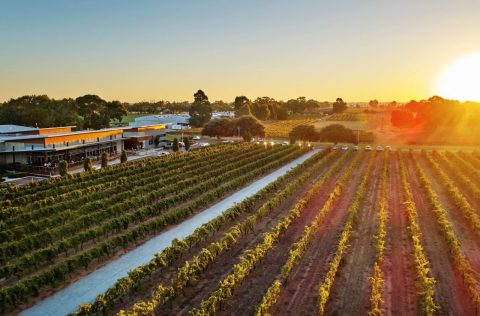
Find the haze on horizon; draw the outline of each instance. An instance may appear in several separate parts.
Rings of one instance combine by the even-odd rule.
[[[333,100],[338,96],[347,101],[367,101],[371,99],[404,101],[427,98],[434,94],[434,82],[444,68],[459,58],[480,51],[480,1],[473,0],[377,1],[290,1],[284,0],[206,1],[140,1],[117,0],[51,1],[18,0],[0,3],[2,14],[0,21],[0,102],[26,94],[46,94],[53,98],[75,97],[89,93],[99,95],[103,98],[132,102],[146,100],[191,100],[194,90],[203,89],[212,100],[231,101],[240,94],[253,99],[262,95],[284,100],[301,96],[323,100]]]

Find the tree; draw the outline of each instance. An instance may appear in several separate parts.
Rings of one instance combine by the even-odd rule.
[[[293,113],[300,113],[304,112],[307,107],[307,102],[305,97],[299,97],[296,99],[291,99],[287,101],[287,108]]]
[[[174,138],[173,142],[172,149],[174,152],[178,152],[179,150],[179,143],[177,138]]]
[[[251,138],[255,136],[260,137],[264,137],[265,134],[264,127],[258,120],[251,116],[244,116],[236,120],[235,124],[237,128],[239,128],[240,135],[241,135],[245,142],[246,141],[251,141]]]
[[[236,127],[233,121],[227,118],[220,118],[218,119],[214,119],[207,123],[202,130],[202,135],[212,137],[227,137],[234,136],[236,132]]]
[[[61,176],[65,176],[68,175],[68,164],[65,160],[61,160],[59,163],[59,173]]]
[[[104,111],[104,115],[108,117],[110,121],[111,120],[116,120],[121,123],[123,116],[128,114],[126,110],[124,105],[121,102],[117,101],[110,101],[112,102],[107,102]]]
[[[369,106],[375,108],[377,108],[379,104],[378,100],[374,99],[369,101]]]
[[[269,107],[270,103],[275,102],[275,100],[268,97],[260,97],[262,98],[257,98],[253,103],[251,110],[252,110],[252,113],[257,119],[262,120],[266,120],[270,118],[271,112],[270,114],[270,109]]]
[[[337,98],[335,102],[333,104],[333,113],[339,113],[344,112],[347,108],[347,103],[342,100],[344,99],[340,98]]]
[[[230,103],[227,103],[221,100],[220,100],[212,103],[211,104],[212,110],[215,111],[225,112],[226,111],[230,111],[234,110],[233,107],[234,106]]]
[[[415,117],[413,113],[407,111],[399,110],[395,110],[391,112],[391,122],[393,126],[400,127],[411,127],[415,125]]]
[[[128,160],[127,154],[125,150],[122,150],[121,152],[120,161],[122,164],[127,162]]]
[[[105,152],[103,152],[101,156],[101,166],[102,168],[106,168],[108,165],[108,154]]]
[[[84,128],[90,128],[97,129],[109,127],[111,119],[121,120],[123,115],[128,114],[123,104],[118,101],[107,102],[96,95],[85,95],[75,99],[75,101],[78,113],[83,117],[84,123]]]
[[[72,126],[77,126],[81,127],[82,123],[82,119],[78,114],[76,109],[74,100],[70,99],[54,100],[45,95],[33,95],[31,96],[23,96],[19,98],[10,100],[0,106],[0,124],[13,124],[37,127]]]
[[[92,162],[90,158],[88,157],[87,156],[84,160],[83,167],[84,165],[84,171],[92,171]]]
[[[190,108],[189,112],[190,116],[190,124],[195,127],[203,127],[211,119],[212,113],[212,108],[205,93],[201,90],[198,90],[194,95],[194,101]]]
[[[102,110],[106,105],[107,102],[96,95],[85,95],[75,99],[76,104],[78,113],[84,118],[84,128],[90,128],[99,129],[103,127],[109,127],[109,121],[107,116],[102,115]]]
[[[238,96],[235,98],[234,105],[235,117],[240,117],[246,115],[252,115],[251,108],[252,104],[250,100],[245,96]]]
[[[190,141],[189,137],[186,137],[184,140],[185,150],[188,151],[189,151],[190,147]]]
[[[333,124],[325,127],[320,130],[319,135],[319,141],[332,142],[336,143],[339,142],[351,142],[355,143],[356,139],[355,135],[353,131],[340,124]]]
[[[290,140],[291,144],[295,144],[296,140],[309,141],[318,141],[319,137],[318,133],[315,129],[313,125],[300,125],[293,128],[289,135]]]
[[[393,101],[389,103],[388,106],[388,107],[392,108],[396,108],[397,106],[397,101]]]
[[[160,139],[161,137],[160,135],[156,135],[154,139],[154,143],[155,147],[158,147],[160,143]]]
[[[284,120],[288,118],[288,110],[285,103],[276,101],[274,100],[275,101],[269,103],[268,106],[270,114],[270,115],[269,119],[280,120]]]

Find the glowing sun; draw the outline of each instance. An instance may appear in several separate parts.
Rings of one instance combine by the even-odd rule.
[[[463,101],[469,100],[472,101],[480,101],[480,52],[466,56],[456,61],[444,69],[437,78],[434,89],[435,93],[445,98]]]

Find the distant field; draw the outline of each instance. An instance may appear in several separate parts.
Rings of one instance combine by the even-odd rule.
[[[329,121],[366,121],[366,114],[362,112],[352,112],[348,111],[350,112],[340,113],[336,113],[329,116],[326,120]]]
[[[288,135],[293,128],[300,125],[313,125],[318,121],[315,119],[297,119],[295,120],[269,121],[261,122],[264,124],[266,137],[271,138],[288,138]]]

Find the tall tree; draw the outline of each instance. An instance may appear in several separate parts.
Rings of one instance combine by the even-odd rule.
[[[270,104],[271,103],[275,101],[274,99],[267,97],[259,97],[253,102],[252,109],[252,113],[257,119],[262,120],[267,120],[271,117],[269,116],[271,115],[269,106]]]
[[[108,167],[108,154],[105,152],[103,152],[101,156],[101,167],[104,168]]]
[[[109,120],[116,120],[119,122],[121,121],[123,116],[127,114],[124,104],[118,101],[112,101],[106,103],[103,115],[107,116]]]
[[[202,90],[198,90],[194,95],[194,101],[190,108],[189,112],[190,116],[190,124],[195,127],[201,127],[205,125],[211,118],[212,114],[212,109],[209,101],[207,96]]]
[[[98,129],[109,125],[109,120],[106,120],[106,116],[102,116],[102,110],[105,106],[107,102],[96,95],[85,95],[75,99],[76,104],[78,113],[84,118],[84,128],[91,128]]]
[[[339,113],[344,112],[347,108],[347,103],[342,100],[344,99],[340,98],[337,98],[335,102],[333,104],[333,113]]]
[[[174,138],[173,141],[172,149],[174,152],[178,152],[179,150],[179,142],[177,138]]]
[[[128,157],[126,152],[127,151],[123,150],[122,149],[120,159],[120,163],[124,164],[125,163],[128,161]]]
[[[369,106],[374,108],[378,107],[379,103],[378,100],[374,99],[375,100],[370,100],[369,102]]]
[[[299,97],[296,99],[291,99],[287,101],[287,108],[293,113],[300,113],[304,112],[307,106],[307,102],[305,97]]]
[[[88,157],[87,156],[84,160],[83,165],[84,167],[84,171],[92,171],[93,169],[92,162],[90,158]]]
[[[234,105],[235,117],[240,117],[246,115],[252,115],[251,110],[252,103],[251,102],[246,96],[238,96],[235,98]]]

